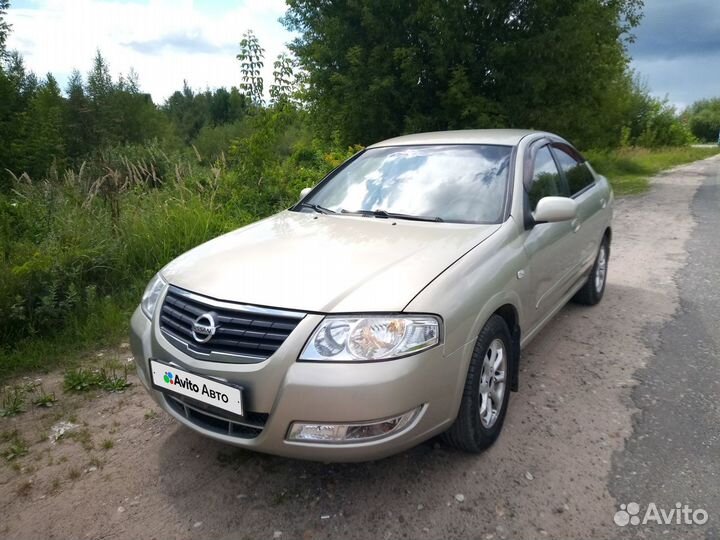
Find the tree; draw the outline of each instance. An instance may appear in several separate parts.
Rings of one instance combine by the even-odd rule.
[[[269,90],[272,103],[276,105],[281,104],[292,104],[296,99],[298,91],[298,78],[296,74],[296,60],[288,54],[284,52],[278,56],[273,65],[274,69],[273,74],[274,81]]]
[[[7,23],[6,18],[7,12],[10,6],[9,0],[0,0],[0,61],[4,58],[6,54],[6,41],[11,29],[11,25]]]
[[[98,103],[105,99],[113,90],[113,84],[108,65],[100,51],[97,49],[92,68],[88,74],[86,90],[89,98],[94,102]]]
[[[624,124],[622,130],[621,144],[626,145],[649,147],[672,146],[678,146],[689,144],[692,138],[685,122],[681,121],[674,107],[664,100],[653,97],[646,82],[634,73],[628,73],[626,79],[628,96],[624,108]]]
[[[17,171],[26,172],[32,177],[42,178],[53,165],[62,170],[65,160],[64,125],[63,120],[65,103],[56,80],[52,75],[48,74],[45,81],[40,84],[29,105],[28,109],[23,116],[23,122],[19,132],[13,141],[18,157]]]
[[[209,113],[205,97],[201,94],[196,94],[184,80],[182,91],[177,91],[173,93],[167,101],[163,108],[174,126],[177,133],[185,143],[190,144],[200,131],[209,121]]]
[[[85,89],[85,93],[88,99],[93,120],[91,136],[97,147],[102,147],[111,143],[111,121],[109,107],[109,97],[113,90],[113,84],[108,65],[101,53],[98,49],[93,62],[93,66],[88,74]]]
[[[713,98],[698,101],[694,103],[684,112],[683,117],[688,123],[691,131],[695,137],[702,141],[709,142],[717,142],[720,132],[720,98]]]
[[[251,101],[257,105],[262,105],[264,101],[263,95],[264,87],[264,82],[261,74],[261,70],[264,65],[264,50],[260,45],[259,41],[251,29],[245,32],[240,43],[240,52],[236,57],[241,63],[242,84],[240,86],[243,91],[250,97]]]
[[[26,161],[25,152],[25,138],[24,133],[28,123],[28,110],[38,89],[38,81],[34,74],[26,71],[22,57],[19,53],[13,51],[6,55],[4,64],[0,70],[0,188],[8,185],[11,177],[6,171],[21,173],[23,165]]]
[[[642,0],[496,0],[488,3],[471,0],[362,0],[288,0],[289,9],[283,21],[287,27],[300,35],[289,45],[308,74],[308,97],[317,126],[327,138],[337,133],[342,143],[368,143],[404,132],[467,127],[530,127],[560,131],[583,146],[618,142],[626,89],[623,78],[628,62],[625,46],[631,28],[638,23]]]
[[[73,70],[66,87],[67,103],[65,109],[65,121],[66,151],[71,161],[78,161],[92,150],[96,142],[92,135],[95,131],[94,123],[95,119],[91,110],[90,102],[85,92],[83,78],[78,70]]]

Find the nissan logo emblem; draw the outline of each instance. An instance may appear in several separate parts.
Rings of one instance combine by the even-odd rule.
[[[193,338],[200,343],[206,343],[212,338],[218,328],[213,317],[213,314],[209,313],[205,313],[196,318],[191,327]]]

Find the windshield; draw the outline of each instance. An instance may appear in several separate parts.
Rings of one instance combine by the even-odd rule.
[[[380,216],[401,217],[392,214],[420,217],[438,221],[481,223],[496,223],[501,221],[506,197],[511,147],[490,145],[426,145],[372,148],[366,151],[323,183],[299,208],[309,211],[321,209],[326,212],[351,213],[375,213]]]

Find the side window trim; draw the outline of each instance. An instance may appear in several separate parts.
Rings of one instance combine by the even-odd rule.
[[[550,144],[550,141],[544,137],[531,143],[525,154],[525,159],[523,165],[523,184],[525,192],[528,194],[532,186],[532,182],[534,171],[534,165],[536,156],[539,150],[545,146]]]
[[[547,146],[554,161],[559,174],[561,196],[571,198],[569,183],[567,179],[564,171],[561,165],[554,149],[557,143],[551,143]]]
[[[587,161],[575,148],[567,144],[559,142],[551,142],[549,146],[561,176],[569,198],[575,199],[593,188],[597,185],[597,180],[594,174],[586,165]],[[575,193],[570,193],[570,188],[564,168],[560,166],[555,150],[556,148],[563,151],[578,162],[580,166],[584,166],[592,180],[593,181]]]
[[[527,231],[535,226],[535,222],[532,216],[532,207],[530,198],[535,172],[535,163],[538,153],[546,148],[554,166],[557,177],[557,181],[561,184],[557,186],[560,190],[566,187],[559,164],[551,148],[552,141],[545,137],[532,142],[524,154],[523,173],[523,225]]]

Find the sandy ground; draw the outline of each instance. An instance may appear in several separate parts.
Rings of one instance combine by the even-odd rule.
[[[248,453],[206,439],[176,424],[156,407],[132,375],[133,387],[122,393],[91,392],[81,396],[62,394],[60,373],[40,376],[46,390],[54,389],[59,400],[51,409],[33,408],[14,418],[0,418],[0,433],[5,440],[15,428],[29,444],[28,455],[9,461],[0,459],[0,535],[4,538],[303,538],[479,538],[615,538],[619,532],[612,519],[617,506],[608,489],[613,453],[622,452],[624,442],[632,433],[634,373],[652,356],[654,331],[671,318],[678,307],[678,290],[674,278],[686,259],[686,245],[694,225],[689,207],[694,193],[707,174],[717,174],[719,157],[671,170],[657,177],[649,194],[617,201],[608,288],[602,304],[593,308],[570,305],[563,310],[523,353],[519,393],[513,393],[505,429],[497,444],[481,456],[464,455],[432,440],[404,454],[377,462],[349,465],[312,463]],[[67,420],[79,426],[55,443],[47,439],[54,424]],[[124,363],[131,355],[125,346],[91,359],[90,363],[103,363],[108,357]],[[0,438],[0,451],[9,445]]]

